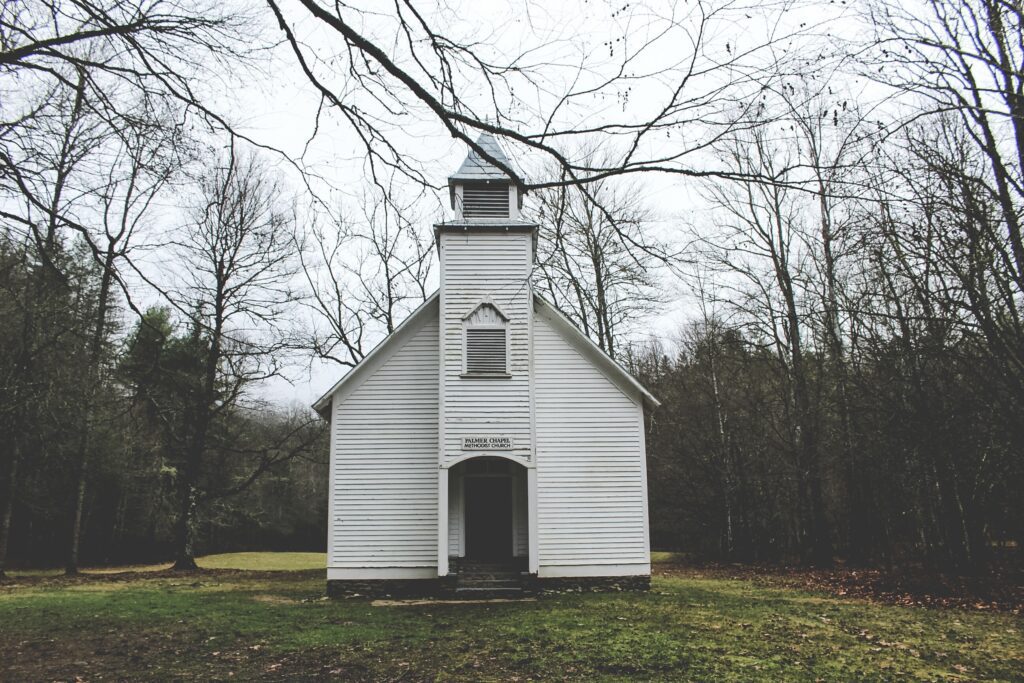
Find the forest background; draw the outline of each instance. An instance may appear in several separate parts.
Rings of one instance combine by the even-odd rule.
[[[1024,535],[1024,235],[1024,12],[1008,0],[702,2],[463,5],[321,5],[312,0],[218,3],[183,0],[30,0],[0,9],[0,565],[60,565],[173,560],[187,570],[198,553],[238,550],[318,550],[326,543],[326,425],[305,405],[362,357],[437,287],[431,225],[446,214],[445,178],[483,131],[497,136],[516,165],[505,169],[529,190],[526,211],[542,228],[534,285],[663,402],[647,419],[652,545],[718,561],[927,565],[972,574],[1014,559]]]

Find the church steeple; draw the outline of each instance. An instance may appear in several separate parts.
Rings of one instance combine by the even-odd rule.
[[[449,184],[452,207],[455,213],[454,223],[496,223],[521,222],[520,215],[523,194],[521,186],[502,169],[472,148],[460,167],[449,179]],[[477,145],[492,159],[505,168],[512,169],[512,165],[495,138],[489,133],[484,132],[477,140]]]
[[[521,183],[492,162],[496,162],[515,173],[515,168],[492,135],[482,134],[477,142],[490,161],[473,149],[449,179],[454,217],[435,225],[440,270],[439,325],[440,384],[439,419],[440,466],[447,467],[474,452],[474,436],[499,434],[507,445],[502,447],[503,456],[529,462],[532,452],[530,344],[533,309],[532,277],[538,226],[520,217]]]

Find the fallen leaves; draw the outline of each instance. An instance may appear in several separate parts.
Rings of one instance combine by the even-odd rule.
[[[1019,569],[1006,568],[984,575],[965,577],[932,572],[923,567],[911,567],[889,572],[879,569],[853,569],[841,567],[822,569],[764,565],[710,564],[697,567],[680,564],[663,564],[658,566],[660,575],[699,579],[716,578],[752,581],[758,584],[825,592],[838,597],[848,597],[895,605],[915,607],[960,608],[981,611],[997,611],[1024,614],[1024,577],[1020,576]]]

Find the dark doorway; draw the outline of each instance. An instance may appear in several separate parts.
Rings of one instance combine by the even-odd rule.
[[[511,478],[502,476],[486,476],[480,477],[468,476],[464,479],[466,542],[466,557],[473,560],[484,561],[506,561],[512,558],[513,523]]]

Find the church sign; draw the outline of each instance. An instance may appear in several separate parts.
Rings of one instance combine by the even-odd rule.
[[[463,442],[462,449],[474,451],[487,450],[513,450],[512,436],[496,435],[489,436],[467,436],[463,437]]]

